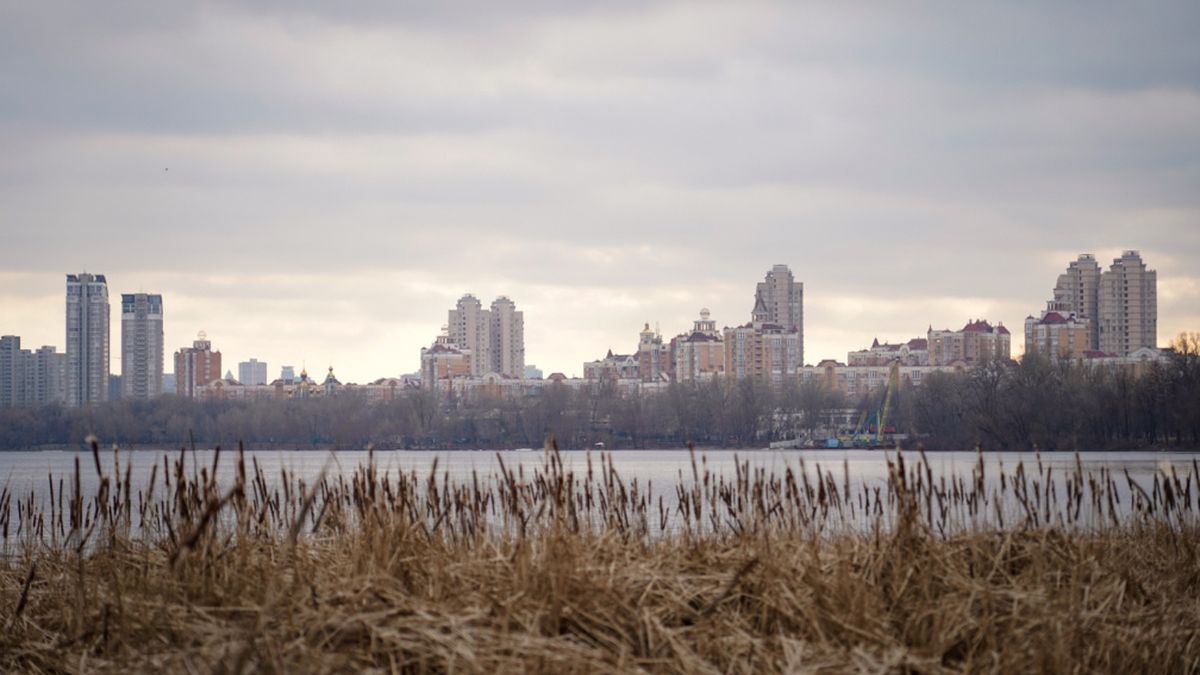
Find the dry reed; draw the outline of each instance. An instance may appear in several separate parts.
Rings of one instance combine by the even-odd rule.
[[[93,442],[97,493],[81,494],[78,459],[70,485],[50,478],[50,502],[1,491],[0,670],[7,672],[166,671],[203,672],[992,672],[1195,672],[1200,670],[1200,561],[1197,554],[1200,471],[1159,473],[1148,486],[1105,470],[1056,476],[1040,463],[989,478],[982,455],[970,479],[941,479],[925,458],[894,454],[885,485],[852,485],[846,465],[839,472],[801,464],[777,476],[740,461],[733,476],[714,475],[699,457],[666,496],[619,474],[607,455],[589,456],[577,474],[550,445],[539,467],[513,466],[500,455],[498,474],[454,482],[435,465],[428,475],[380,473],[373,458],[352,471],[305,480],[285,471],[274,481],[238,450],[231,484],[218,484],[219,450],[204,468],[185,450],[153,471],[147,485],[130,486],[130,469],[114,451],[111,474]]]

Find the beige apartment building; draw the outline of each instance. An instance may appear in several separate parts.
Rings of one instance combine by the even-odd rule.
[[[767,273],[764,280],[756,285],[756,307],[761,302],[764,313],[759,317],[763,323],[776,324],[786,332],[793,332],[797,333],[798,351],[798,362],[803,363],[804,326],[803,321],[803,282],[795,282],[793,274],[788,266],[783,264],[776,264]]]
[[[1143,347],[1155,348],[1157,344],[1157,313],[1156,270],[1148,270],[1138,251],[1127,250],[1101,275],[1098,295],[1099,317],[1099,350],[1106,353],[1124,357]]]
[[[523,377],[525,362],[523,312],[517,310],[514,302],[503,295],[494,301],[489,309],[483,309],[481,302],[469,293],[458,300],[455,308],[448,311],[448,331],[449,343],[460,349],[471,350],[471,377],[479,377],[490,372],[518,378]]]
[[[1089,352],[1092,338],[1091,323],[1088,319],[1081,317],[1069,309],[1072,305],[1066,302],[1050,301],[1039,317],[1028,316],[1025,321],[1025,353],[1039,353],[1054,359],[1082,359]]]
[[[905,343],[881,343],[875,338],[870,348],[847,353],[847,365],[852,366],[879,366],[897,362],[903,365],[916,366],[929,365],[928,338],[914,338]]]
[[[692,331],[682,334],[671,340],[670,347],[672,371],[675,380],[681,382],[706,381],[725,373],[725,348],[723,338],[717,330],[708,308],[700,310],[700,317],[694,323]]]
[[[1099,332],[1097,318],[1099,314],[1099,291],[1101,275],[1101,269],[1093,254],[1085,254],[1078,255],[1077,260],[1071,262],[1065,272],[1058,277],[1053,293],[1053,311],[1060,313],[1072,313],[1081,321],[1086,320],[1088,325],[1088,343],[1085,349],[1094,350],[1099,348]]]
[[[471,377],[473,372],[473,355],[470,349],[463,348],[454,343],[446,332],[436,338],[435,343],[430,347],[421,349],[421,383],[423,388],[432,389],[437,388],[437,381]]]
[[[1011,332],[1001,324],[993,326],[985,320],[970,320],[963,328],[957,331],[929,329],[927,342],[929,365],[936,366],[970,365],[981,362],[995,359],[1008,360],[1011,356]]]
[[[1093,254],[1082,254],[1059,276],[1047,311],[1056,313],[1065,318],[1073,314],[1075,323],[1085,324],[1088,337],[1084,351],[1096,351],[1117,356],[1125,356],[1144,347],[1155,348],[1157,343],[1157,322],[1156,271],[1147,268],[1137,250],[1125,250],[1112,264],[1108,270],[1102,270]],[[1042,338],[1033,337],[1027,329],[1026,350],[1036,349],[1053,335],[1069,330],[1068,338],[1074,341],[1079,328],[1075,324],[1065,329],[1061,323],[1053,323],[1057,328],[1033,329],[1046,335]],[[1067,351],[1077,351],[1073,343]],[[1056,353],[1064,350],[1059,346]]]

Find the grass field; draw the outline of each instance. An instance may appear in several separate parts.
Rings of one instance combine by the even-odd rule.
[[[973,480],[942,483],[919,456],[895,456],[885,486],[853,489],[848,476],[802,468],[772,476],[742,464],[734,477],[708,474],[701,463],[664,498],[621,476],[600,456],[578,475],[565,469],[552,447],[540,469],[516,468],[454,484],[444,474],[381,476],[372,462],[352,472],[307,483],[287,474],[270,480],[237,452],[216,456],[237,465],[232,485],[215,483],[216,466],[195,469],[183,454],[165,462],[146,485],[130,485],[120,462],[95,449],[78,470],[100,473],[99,493],[84,495],[67,480],[46,504],[22,495],[0,494],[4,557],[0,572],[0,670],[7,672],[169,671],[174,672],[1194,672],[1200,670],[1200,503],[1195,466],[1187,476],[1161,474],[1144,486],[1106,472],[1053,477],[1040,467],[1018,466],[992,489],[980,461]]]

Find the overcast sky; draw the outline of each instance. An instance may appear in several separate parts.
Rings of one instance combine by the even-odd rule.
[[[204,329],[229,365],[253,357],[320,371],[332,364],[344,382],[417,371],[420,347],[433,341],[458,295],[510,296],[525,313],[527,363],[571,374],[607,350],[632,351],[644,321],[677,335],[707,306],[720,326],[748,321],[756,283],[774,263],[787,263],[805,285],[806,361],[845,356],[846,350],[983,318],[1011,326],[1018,352],[1023,317],[1044,307],[1059,272],[1080,252],[1095,252],[1105,266],[1124,248],[1138,248],[1159,277],[1159,344],[1200,323],[1200,3],[887,3],[721,3],[551,2],[73,2],[0,0],[0,333],[20,334],[27,346],[64,345],[64,274],[83,270],[107,274],[113,301],[113,372],[119,372],[119,293],[142,291],[163,293],[168,355]]]

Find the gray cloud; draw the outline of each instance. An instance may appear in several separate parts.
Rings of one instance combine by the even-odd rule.
[[[788,262],[808,287],[808,359],[839,355],[876,335],[893,338],[983,315],[1015,325],[1047,297],[1057,272],[1077,253],[1141,248],[1162,279],[1161,340],[1200,323],[1200,190],[1200,51],[1191,33],[1200,15],[1195,3],[1034,5],[945,3],[926,6],[746,3],[353,3],[125,3],[119,4],[9,3],[0,17],[0,225],[7,242],[4,270],[11,273],[0,330],[51,337],[62,332],[56,297],[63,272],[84,268],[107,272],[120,293],[127,283],[170,292],[168,339],[182,344],[200,327],[227,337],[227,352],[300,362],[299,353],[329,354],[359,379],[415,368],[416,348],[431,339],[452,299],[462,291],[512,296],[527,310],[531,360],[568,373],[606,348],[633,342],[642,321],[659,321],[667,334],[684,329],[702,304],[728,325],[745,320],[754,281],[774,262]],[[345,330],[297,329],[327,321]]]

